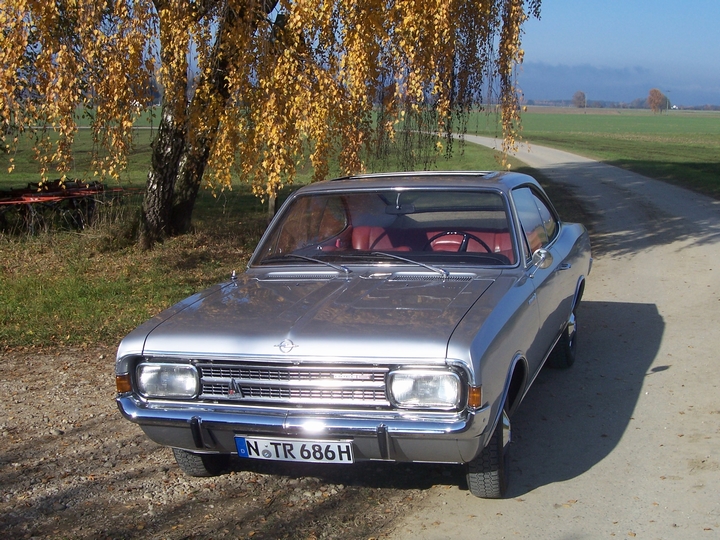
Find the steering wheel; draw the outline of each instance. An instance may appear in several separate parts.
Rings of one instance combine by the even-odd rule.
[[[427,251],[435,240],[444,236],[457,235],[462,236],[462,240],[458,248],[457,252],[466,252],[468,244],[471,239],[478,243],[489,253],[493,253],[492,249],[480,238],[470,233],[462,231],[443,231],[432,236],[427,242],[423,248],[423,251]]]

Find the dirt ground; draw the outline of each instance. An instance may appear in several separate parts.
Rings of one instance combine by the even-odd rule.
[[[720,202],[684,190],[567,153],[531,145],[520,150],[517,157],[569,189],[590,208],[593,224],[592,241],[595,260],[578,314],[578,359],[570,370],[543,370],[512,420],[513,440],[510,449],[509,493],[505,500],[477,500],[457,487],[431,489],[415,510],[398,518],[390,538],[398,540],[505,538],[567,540],[627,538],[696,540],[720,538],[720,376],[717,369],[720,344]],[[492,146],[494,141],[467,136],[467,140]]]
[[[461,468],[424,465],[363,464],[347,468],[233,462],[225,475],[205,480],[182,475],[169,450],[151,443],[137,426],[122,419],[114,403],[114,346],[106,349],[0,351],[0,532],[2,538],[233,538],[348,539],[393,538],[397,540],[487,538],[579,539],[584,538],[712,539],[720,537],[720,408],[717,363],[720,335],[716,317],[720,310],[720,203],[568,154],[537,147],[518,156],[571,190],[592,208],[595,263],[579,314],[579,359],[570,371],[543,370],[513,420],[509,498],[498,501],[478,500],[467,493]]]
[[[0,409],[0,538],[256,538],[318,539],[323,538],[367,539],[384,537],[396,515],[411,511],[433,485],[454,485],[462,480],[461,471],[446,467],[367,464],[350,468],[283,466],[259,463],[243,468],[239,460],[232,463],[226,475],[205,479],[187,477],[177,468],[170,450],[151,443],[138,427],[122,418],[114,402],[114,350],[5,351],[0,354],[0,392],[4,397]]]

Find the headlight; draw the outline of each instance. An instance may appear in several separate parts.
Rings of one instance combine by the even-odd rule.
[[[459,406],[462,393],[461,378],[455,373],[450,371],[403,369],[389,373],[389,398],[394,405],[403,408],[428,408],[453,409]]]
[[[137,387],[140,394],[145,397],[152,398],[193,398],[197,395],[199,388],[199,379],[197,370],[194,366],[186,364],[150,363],[143,363],[137,366],[136,377]]]

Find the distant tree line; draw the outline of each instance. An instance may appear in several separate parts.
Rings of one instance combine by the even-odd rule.
[[[541,106],[556,107],[579,108],[597,108],[620,109],[653,109],[649,102],[649,96],[644,98],[638,98],[630,102],[626,102],[603,100],[588,100],[584,92],[578,91],[573,95],[572,99],[558,100],[529,100],[524,103],[528,106]],[[708,105],[688,106],[678,105],[676,109],[687,110],[697,110],[720,111],[720,105]],[[668,108],[673,108],[673,104],[663,95],[660,104],[661,110]]]

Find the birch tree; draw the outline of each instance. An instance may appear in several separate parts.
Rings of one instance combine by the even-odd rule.
[[[449,147],[452,131],[463,131],[463,121],[472,109],[492,101],[499,104],[505,151],[513,147],[518,132],[519,100],[514,71],[523,58],[521,43],[522,25],[530,15],[539,17],[540,0],[182,0],[4,0],[0,5],[0,115],[2,142],[11,155],[20,135],[33,136],[41,179],[71,171],[73,142],[81,116],[87,118],[97,147],[92,172],[100,179],[119,178],[133,143],[133,121],[151,105],[152,81],[158,80],[162,88],[162,106],[146,185],[140,241],[144,247],[189,228],[196,195],[202,183],[217,190],[229,187],[235,177],[249,183],[260,198],[270,198],[294,178],[303,159],[310,162],[316,179],[326,178],[334,159],[345,174],[364,170],[364,151],[383,141],[393,141],[398,134],[437,133],[436,151]]]

